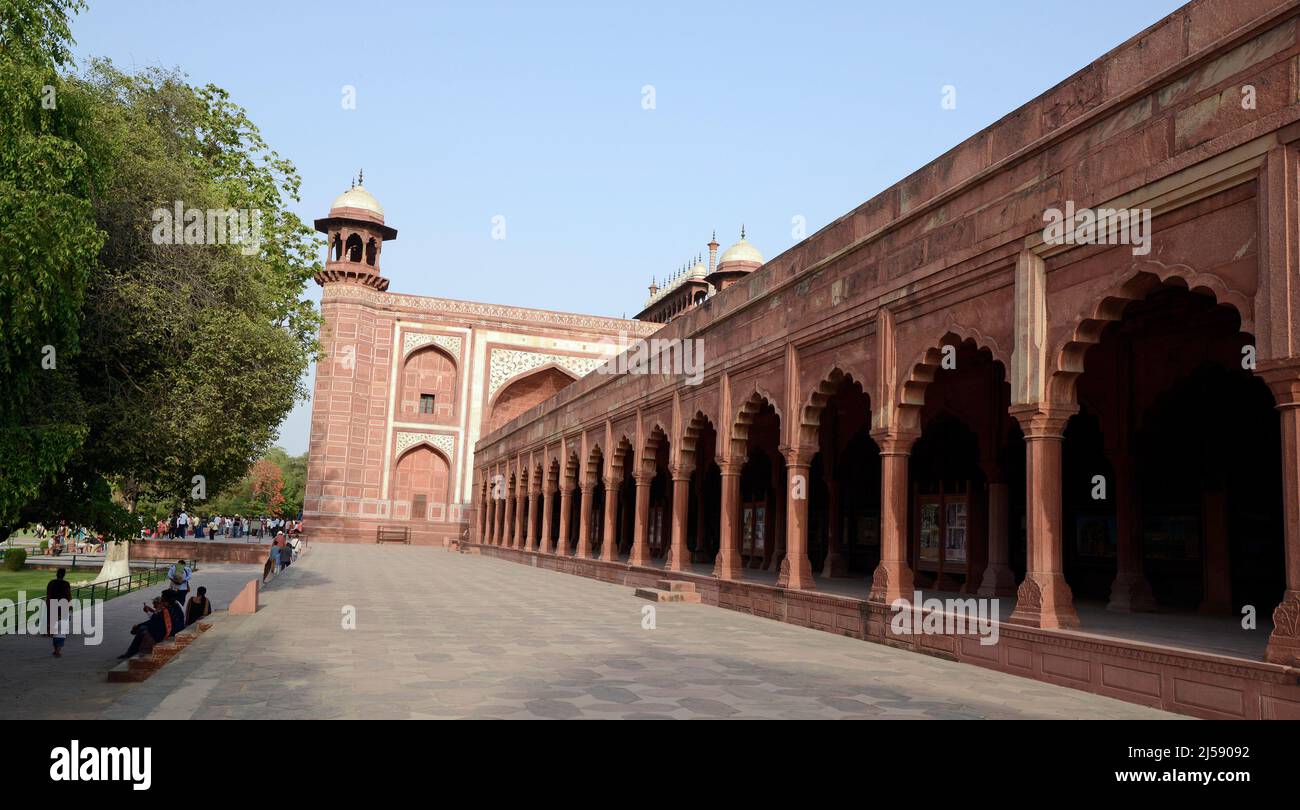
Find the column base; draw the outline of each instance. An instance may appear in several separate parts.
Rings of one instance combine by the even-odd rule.
[[[724,580],[736,580],[741,578],[742,562],[738,550],[720,549],[716,556],[712,573],[713,577]]]
[[[781,560],[776,586],[780,588],[808,590],[816,590],[810,563],[806,554],[797,555],[799,559],[794,559],[788,554]]]
[[[833,548],[829,551],[822,567],[821,576],[824,578],[843,578],[849,575],[847,560],[838,550]]]
[[[687,567],[685,561],[685,555],[675,553],[670,547],[664,566],[664,570],[677,572],[684,571]]]
[[[1051,629],[1074,629],[1081,626],[1072,603],[1072,593],[1062,574],[1030,572],[1019,586],[1016,606],[1008,621],[1014,624]]]
[[[988,598],[1012,596],[1016,594],[1017,588],[1014,575],[1009,566],[1004,563],[991,564],[986,568],[976,595],[982,598]]]
[[[1275,609],[1273,613],[1274,630],[1270,636],[1264,659],[1271,663],[1300,667],[1300,590],[1287,590],[1282,601]]]
[[[881,602],[889,604],[898,599],[912,599],[914,594],[914,585],[913,572],[905,561],[881,561],[873,573],[871,586],[868,597],[869,601]]]
[[[1152,612],[1156,610],[1156,604],[1148,582],[1143,574],[1135,573],[1118,573],[1111,587],[1107,610],[1118,612]]]
[[[628,557],[627,564],[634,566],[648,566],[650,562],[649,556],[644,545],[638,542],[634,542]]]

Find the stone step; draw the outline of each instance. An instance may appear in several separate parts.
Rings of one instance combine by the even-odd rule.
[[[656,587],[661,590],[676,592],[682,592],[695,593],[695,584],[692,582],[662,579],[657,581]]]
[[[635,596],[661,603],[688,603],[697,604],[701,602],[701,595],[695,592],[677,591],[671,591],[644,587],[635,589]]]

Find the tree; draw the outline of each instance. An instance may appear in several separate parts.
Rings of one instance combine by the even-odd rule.
[[[284,483],[280,469],[275,463],[267,459],[261,459],[253,467],[250,474],[253,494],[260,513],[269,516],[280,516],[284,500],[283,491]]]
[[[109,235],[99,271],[89,284],[78,378],[90,426],[87,454],[93,467],[114,479],[128,504],[141,497],[194,499],[195,475],[211,493],[235,481],[270,447],[276,428],[297,400],[308,395],[302,377],[316,350],[317,315],[302,293],[318,266],[316,234],[285,207],[298,196],[299,179],[293,165],[269,149],[250,120],[218,87],[192,88],[179,73],[153,69],[134,76],[121,73],[107,61],[96,61],[80,89],[95,101],[98,156],[113,170],[95,206],[98,223]],[[217,242],[208,232],[200,244],[157,244],[157,211],[177,208],[201,212],[241,211],[261,217],[258,243]]]
[[[0,525],[12,525],[20,508],[34,497],[42,485],[63,469],[88,434],[69,364],[78,349],[81,305],[103,235],[97,228],[90,198],[96,174],[79,142],[88,124],[87,112],[75,94],[69,94],[60,70],[71,65],[69,16],[83,6],[76,0],[0,0],[0,222],[4,223],[5,259],[0,268],[0,416]]]

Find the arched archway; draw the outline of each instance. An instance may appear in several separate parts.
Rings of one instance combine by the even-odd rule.
[[[1138,296],[1099,309],[1098,318],[1081,327],[1060,358],[1064,369],[1057,391],[1072,394],[1080,407],[1066,431],[1063,478],[1063,568],[1079,600],[1105,600],[1111,611],[1190,610],[1227,616],[1246,603],[1257,607],[1262,618],[1284,593],[1281,434],[1272,393],[1243,361],[1255,339],[1243,330],[1239,307],[1221,304],[1209,288],[1191,289],[1176,277],[1160,282],[1142,276],[1124,289]]]
[[[824,577],[841,577],[857,574],[868,575],[880,560],[880,462],[879,449],[869,435],[871,424],[871,403],[860,382],[839,368],[834,368],[812,393],[801,414],[801,443],[817,449],[810,465],[808,488],[808,552],[813,568]]]
[[[363,244],[360,236],[356,233],[352,233],[348,237],[345,243],[345,251],[349,262],[359,263],[362,259]]]
[[[780,416],[771,397],[756,389],[742,404],[733,418],[730,453],[721,459],[722,499],[719,534],[720,540],[713,575],[723,579],[737,579],[743,567],[761,568],[770,558],[779,542],[776,535],[784,529],[784,509],[785,461],[780,451],[781,437]]]
[[[493,397],[489,405],[486,433],[494,431],[521,414],[544,401],[578,379],[558,366],[548,365],[521,375],[506,383]]]
[[[393,518],[400,520],[429,521],[440,522],[446,520],[446,510],[449,499],[450,463],[440,452],[427,443],[422,443],[410,448],[397,459],[394,469],[392,502]]]

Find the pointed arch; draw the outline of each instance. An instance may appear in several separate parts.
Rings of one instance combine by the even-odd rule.
[[[1102,296],[1089,315],[1078,319],[1068,336],[1047,354],[1051,375],[1047,382],[1046,396],[1049,403],[1076,404],[1076,384],[1084,369],[1084,359],[1089,349],[1100,341],[1103,333],[1108,325],[1121,319],[1129,304],[1143,299],[1163,286],[1179,287],[1192,293],[1209,296],[1219,305],[1233,308],[1240,322],[1239,331],[1250,335],[1254,333],[1253,308],[1247,297],[1229,288],[1223,280],[1212,274],[1198,272],[1189,266],[1181,264],[1169,265],[1154,261],[1134,262],[1132,272]]]

